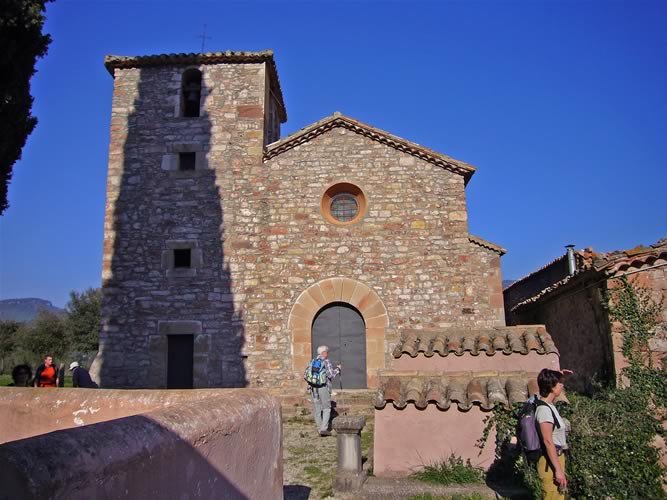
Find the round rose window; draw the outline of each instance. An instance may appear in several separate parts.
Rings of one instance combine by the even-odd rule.
[[[330,210],[332,217],[341,222],[348,222],[355,219],[359,211],[358,203],[355,196],[349,193],[341,193],[336,195],[331,199]]]
[[[352,224],[360,220],[364,215],[366,208],[366,200],[362,191],[358,186],[348,183],[339,183],[328,188],[323,195],[321,203],[321,211],[326,220],[334,224],[341,225]]]

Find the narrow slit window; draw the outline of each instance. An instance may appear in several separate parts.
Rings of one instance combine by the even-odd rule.
[[[190,171],[195,170],[196,162],[196,153],[192,152],[186,152],[184,153],[179,153],[179,170],[184,171]]]
[[[200,117],[201,86],[202,82],[202,75],[200,71],[192,68],[184,73],[182,79],[181,97],[182,111],[182,116],[187,117]]]
[[[174,268],[191,268],[191,249],[174,249]]]

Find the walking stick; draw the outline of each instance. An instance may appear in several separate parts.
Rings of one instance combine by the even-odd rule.
[[[341,398],[340,396],[341,403],[343,406],[344,410],[343,414],[346,415],[347,415],[347,409],[345,405],[344,407],[343,396],[343,390],[342,381],[342,377],[339,373],[339,381],[341,393]]]

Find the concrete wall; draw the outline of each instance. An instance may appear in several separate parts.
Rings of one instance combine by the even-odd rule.
[[[476,356],[466,353],[460,356],[453,354],[442,356],[436,354],[431,357],[427,357],[421,354],[413,358],[408,355],[403,355],[399,358],[394,359],[391,366],[391,371],[448,372],[456,372],[471,371],[475,372],[494,371],[504,372],[523,371],[530,373],[537,373],[544,368],[555,370],[560,370],[559,356],[554,353],[545,355],[532,351],[525,355],[516,353],[509,354],[497,353],[491,356],[482,353]]]
[[[423,411],[410,404],[400,411],[391,405],[375,411],[374,432],[374,474],[379,477],[408,475],[429,464],[446,460],[452,453],[465,460],[469,458],[473,465],[488,468],[494,460],[495,448],[495,430],[491,433],[487,445],[480,453],[480,449],[475,447],[475,443],[482,435],[484,427],[483,419],[490,414],[475,406],[467,412],[463,412],[453,405],[446,411],[441,410],[431,403]]]
[[[46,498],[90,499],[132,498],[282,498],[282,438],[280,407],[276,399],[256,390],[156,391],[116,391],[73,389],[50,390],[2,388],[0,392],[0,418],[5,440],[11,433],[3,430],[34,414],[11,441],[0,445],[0,498],[41,499]],[[87,424],[73,428],[77,415]],[[76,408],[88,410],[80,414]],[[25,437],[30,430],[34,437]]]

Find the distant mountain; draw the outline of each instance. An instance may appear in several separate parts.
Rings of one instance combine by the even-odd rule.
[[[59,314],[64,313],[63,309],[53,306],[51,302],[46,300],[35,298],[26,298],[22,299],[12,299],[0,300],[0,320],[10,320],[22,322],[27,322],[33,320],[37,315],[38,311],[43,310]]]
[[[513,284],[517,280],[502,280],[502,286],[503,290]]]

